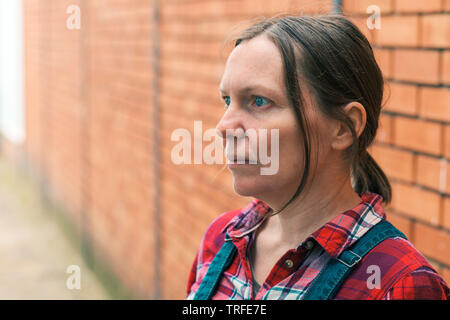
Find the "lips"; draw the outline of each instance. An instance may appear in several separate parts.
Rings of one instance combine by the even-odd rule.
[[[246,158],[239,158],[236,156],[232,157],[227,155],[226,158],[229,164],[230,163],[249,163],[249,160]]]
[[[226,155],[227,163],[230,164],[258,164],[258,161],[256,160],[251,161],[251,159],[247,158],[238,157],[238,156],[231,157],[231,155]]]

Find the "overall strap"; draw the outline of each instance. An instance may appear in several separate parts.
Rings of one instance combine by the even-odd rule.
[[[225,234],[225,242],[209,266],[207,272],[200,285],[193,299],[194,300],[209,300],[213,296],[214,292],[222,274],[232,261],[237,250],[235,246],[232,242],[228,234]]]
[[[344,281],[348,276],[358,262],[373,248],[386,239],[394,237],[401,237],[407,239],[406,236],[386,220],[382,220],[374,226],[348,249],[342,252],[338,258],[330,260],[322,269],[312,282],[302,298],[304,300],[321,300],[332,299]]]

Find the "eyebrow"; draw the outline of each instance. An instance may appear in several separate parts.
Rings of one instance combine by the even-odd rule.
[[[239,90],[239,93],[245,93],[258,89],[263,90],[274,96],[278,96],[278,91],[277,91],[265,86],[257,84],[253,85],[251,85],[243,88]],[[219,87],[219,91],[221,94],[225,93],[225,91],[223,87]]]

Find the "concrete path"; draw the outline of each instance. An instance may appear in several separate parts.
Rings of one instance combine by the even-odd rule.
[[[79,251],[69,241],[58,224],[47,214],[38,190],[34,184],[12,166],[0,155],[0,299],[110,299],[109,295],[91,271],[85,264]],[[74,280],[75,273],[67,273],[67,268],[72,265],[78,266],[80,271],[80,289],[73,288],[69,289],[67,284],[68,280]],[[68,284],[76,284],[76,280]]]

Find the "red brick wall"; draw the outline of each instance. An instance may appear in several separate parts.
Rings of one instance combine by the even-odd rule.
[[[224,41],[236,28],[241,29],[257,16],[270,16],[280,12],[304,13],[332,11],[332,1],[266,0],[262,6],[257,0],[187,0],[183,1],[115,0],[99,1],[25,0],[26,125],[26,149],[30,165],[40,172],[53,199],[65,208],[78,229],[90,235],[95,254],[107,260],[121,280],[140,297],[183,299],[188,273],[206,227],[222,212],[243,206],[252,200],[234,195],[231,174],[226,170],[220,173],[221,165],[175,165],[169,160],[174,142],[169,138],[174,129],[185,128],[193,134],[194,120],[202,120],[203,130],[215,127],[223,112],[223,106],[218,94],[218,86],[230,47],[221,48]],[[433,13],[418,14],[430,8],[413,10],[399,1],[377,1],[383,10],[381,31],[363,30],[374,44],[378,60],[391,86],[391,97],[383,112],[380,131],[372,152],[390,177],[394,187],[394,201],[388,212],[390,219],[405,231],[443,273],[450,264],[445,248],[450,227],[449,179],[440,182],[442,158],[450,158],[450,132],[447,100],[450,64],[448,37],[438,34],[448,29],[440,27],[430,36],[424,30],[449,21],[444,7],[448,2],[437,1]],[[367,17],[364,1],[343,1],[344,10],[363,28]],[[66,29],[67,9],[68,4],[80,4],[82,18],[80,31]],[[406,33],[401,35],[383,29],[388,27]],[[404,26],[411,23],[413,30]]]
[[[139,296],[151,296],[153,289],[153,210],[152,199],[153,185],[151,159],[153,142],[152,131],[152,87],[154,82],[152,67],[152,30],[154,26],[152,2],[139,0],[119,1],[25,0],[25,7],[26,113],[26,144],[30,166],[43,175],[46,187],[53,200],[65,208],[77,229],[88,234],[95,254],[106,260],[121,280]],[[68,6],[75,4],[81,8],[81,28],[71,30],[66,27],[66,22],[70,14],[66,13]]]
[[[375,158],[388,175],[393,187],[393,202],[387,209],[389,219],[406,233],[415,245],[450,282],[450,273],[450,120],[450,0],[419,1],[403,0],[351,1],[343,0],[343,13],[350,15],[372,42],[380,65],[387,80],[386,103],[382,112],[381,127],[376,143],[372,146],[372,152]],[[370,15],[365,12],[369,5],[378,5],[381,10],[381,29],[369,29],[365,23]]]
[[[74,215],[74,223],[79,223],[78,212],[80,212],[81,184],[80,145],[80,114],[82,102],[78,94],[78,88],[80,84],[80,32],[69,32],[65,27],[65,10],[69,3],[78,3],[73,1],[42,1],[32,0],[25,2],[24,10],[25,30],[25,64],[26,112],[26,146],[29,163],[35,172],[42,175],[42,186],[57,200],[66,205],[66,209]]]
[[[141,295],[150,296],[153,290],[153,215],[152,194],[153,190],[152,161],[153,136],[152,91],[154,79],[152,65],[153,48],[152,33],[154,27],[152,1],[133,0],[135,1],[86,1],[87,27],[88,90],[89,152],[86,160],[89,165],[88,213],[94,242],[99,245],[99,251],[107,252],[120,277],[128,287],[137,289]]]

